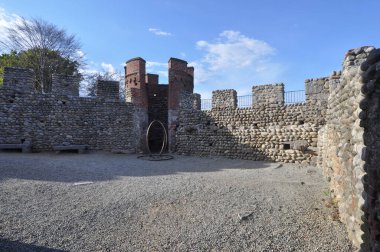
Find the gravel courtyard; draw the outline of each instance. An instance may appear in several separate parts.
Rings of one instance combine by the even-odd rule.
[[[338,221],[334,207],[327,207],[327,186],[317,168],[287,164],[182,156],[176,156],[173,160],[157,162],[139,160],[137,156],[98,152],[87,154],[66,153],[57,155],[52,153],[25,154],[19,153],[0,153],[0,251],[278,251],[353,251],[347,238],[344,226]]]

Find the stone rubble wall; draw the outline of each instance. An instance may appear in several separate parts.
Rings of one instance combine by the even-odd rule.
[[[322,103],[327,103],[330,91],[329,92],[330,86],[331,79],[332,80],[339,79],[340,77],[339,73],[333,72],[332,76],[328,77],[310,79],[306,79],[305,82],[305,91],[306,101],[311,104],[318,105]]]
[[[52,93],[57,94],[59,94],[71,96],[79,96],[79,89],[80,77],[74,76],[68,76],[56,74],[52,74]]]
[[[368,56],[365,62],[361,66],[363,82],[362,88],[361,90],[364,96],[364,98],[359,105],[362,110],[359,116],[361,125],[364,129],[364,143],[365,147],[362,153],[362,158],[365,162],[364,169],[367,174],[363,177],[364,188],[365,192],[363,194],[366,199],[366,202],[363,208],[365,213],[365,217],[369,230],[369,240],[373,251],[380,251],[380,49],[374,49]]]
[[[197,93],[193,93],[192,96],[192,108],[196,110],[201,110],[201,95]]]
[[[318,131],[324,122],[323,116],[324,112],[322,107],[313,107],[306,104],[299,104],[283,106],[271,106],[271,104],[263,104],[259,105],[255,105],[251,108],[233,108],[213,109],[209,111],[185,110],[181,110],[179,117],[179,126],[177,130],[177,151],[180,153],[204,156],[216,155],[232,158],[238,158],[256,160],[269,160],[285,162],[299,163],[303,162],[308,163],[316,160],[316,151]]]
[[[96,93],[97,97],[106,99],[111,100],[119,100],[119,82],[117,81],[110,81],[98,80],[96,88]]]
[[[318,133],[318,151],[319,153],[318,162],[329,182],[332,194],[338,203],[340,220],[346,225],[349,237],[357,248],[368,246],[366,226],[363,222],[363,213],[362,209],[365,203],[364,189],[362,179],[365,174],[363,156],[362,156],[364,145],[363,138],[364,130],[361,126],[361,120],[359,116],[361,112],[359,105],[363,97],[360,91],[363,85],[361,74],[360,65],[374,49],[373,47],[362,47],[348,52],[343,63],[343,69],[339,81],[333,78],[330,80],[329,89],[328,106],[326,118],[326,124]]]
[[[0,143],[20,143],[24,141],[31,141],[33,150],[38,151],[45,151],[52,150],[52,145],[73,144],[88,144],[91,149],[114,150],[136,150],[136,142],[135,107],[130,103],[121,102],[117,99],[113,100],[105,99],[101,97],[89,98],[67,95],[68,91],[62,90],[62,94],[52,93],[42,94],[34,91],[30,92],[31,88],[19,89],[21,85],[25,86],[29,85],[33,86],[33,82],[21,84],[24,79],[19,79],[14,86],[6,84],[0,90],[0,139]],[[68,79],[66,78],[59,83],[62,83]],[[5,76],[9,76],[6,70]],[[17,75],[13,78],[17,81]]]
[[[3,86],[6,87],[10,87],[14,89],[26,92],[30,92],[34,91],[35,74],[33,70],[31,69],[19,68],[15,68],[5,67],[4,70],[4,79]]]
[[[253,86],[252,91],[253,94],[252,99],[252,103],[255,104],[273,104],[284,105],[284,84],[282,83],[278,83],[274,84],[264,85]]]
[[[236,108],[237,106],[237,93],[235,90],[231,89],[226,89],[228,90],[217,90],[212,92],[212,107],[213,109]]]

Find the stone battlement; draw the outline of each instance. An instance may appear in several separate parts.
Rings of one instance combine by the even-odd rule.
[[[335,71],[330,76],[305,80],[306,101],[298,104],[286,105],[284,101],[284,83],[252,86],[252,106],[244,109],[237,108],[237,92],[232,89],[213,91],[212,110],[200,111],[200,95],[194,93],[194,69],[184,60],[170,58],[168,64],[168,84],[159,84],[158,75],[146,73],[146,61],[141,58],[134,58],[126,62],[125,72],[126,102],[121,102],[117,99],[119,90],[118,82],[102,81],[97,82],[97,98],[78,97],[77,78],[57,75],[53,77],[52,92],[45,95],[34,90],[34,72],[27,69],[5,68],[4,85],[0,90],[0,143],[13,144],[31,141],[33,150],[51,150],[52,146],[66,144],[87,145],[92,149],[144,150],[147,125],[154,120],[162,121],[169,136],[169,150],[181,154],[205,156],[219,156],[255,160],[267,160],[291,163],[304,163],[318,165],[328,179],[332,195],[338,203],[340,220],[346,225],[349,237],[357,248],[369,245],[375,249],[380,247],[380,213],[378,201],[380,190],[379,166],[380,96],[380,49],[367,46],[348,51],[344,58],[342,71]],[[162,146],[163,134],[161,128],[153,128],[147,140],[152,149]]]

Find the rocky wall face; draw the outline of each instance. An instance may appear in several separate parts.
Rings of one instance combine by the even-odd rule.
[[[108,101],[98,98],[92,98],[74,97],[62,95],[48,94],[24,93],[14,89],[2,88],[0,94],[0,139],[0,143],[20,143],[26,140],[31,141],[33,150],[39,151],[52,150],[52,145],[73,144],[87,144],[93,149],[113,150],[122,149],[135,150],[136,146],[135,139],[135,123],[134,118],[135,110],[134,105],[117,101]]]
[[[329,79],[329,77],[310,79],[305,80],[305,88],[306,102],[316,105],[327,102],[329,96],[329,92],[330,82],[331,78],[338,79],[339,79],[339,75],[334,74],[336,75],[332,75]]]
[[[365,162],[364,169],[367,173],[363,178],[366,202],[365,206],[363,207],[369,230],[369,238],[372,249],[372,251],[380,251],[380,171],[380,88],[380,49],[376,49],[369,54],[366,60],[361,66],[363,82],[362,88],[361,90],[365,98],[358,104],[363,111],[358,115],[361,120],[360,124],[364,129],[364,142],[365,148],[363,151],[362,158]]]
[[[302,163],[314,162],[316,158],[315,148],[317,145],[317,133],[323,122],[322,112],[320,107],[310,107],[305,104],[297,104],[299,105],[280,106],[258,105],[248,109],[213,109],[209,111],[182,110],[179,115],[179,126],[177,130],[177,151],[180,153],[202,156],[222,156],[230,158],[238,158],[254,160],[270,160],[283,162]]]
[[[362,47],[348,52],[343,63],[344,67],[339,82],[331,83],[326,120],[326,125],[323,129],[319,131],[319,163],[330,184],[330,188],[338,203],[340,219],[347,227],[348,234],[354,245],[358,247],[362,246],[365,242],[365,226],[362,219],[364,213],[361,209],[364,204],[363,194],[364,190],[362,180],[365,173],[363,168],[364,164],[362,152],[364,146],[363,137],[364,130],[360,126],[360,120],[359,115],[361,111],[359,104],[363,97],[360,92],[362,85],[362,81],[360,65],[374,48],[372,47]]]
[[[238,107],[237,106],[237,93],[235,90],[231,89],[226,89],[228,90],[217,90],[212,92],[212,108],[215,109],[234,108]]]
[[[195,93],[193,94],[192,95],[192,108],[197,110],[201,110],[201,95],[196,93]]]
[[[56,74],[52,74],[52,93],[60,95],[79,96],[79,87],[80,77],[74,76],[68,76]]]
[[[98,97],[101,97],[105,99],[112,100],[119,100],[119,82],[117,81],[108,81],[98,80],[96,86],[97,90],[96,93]]]
[[[253,97],[252,95],[253,103],[254,104],[276,104],[283,105],[284,103],[284,84],[282,83],[279,83],[275,84],[254,86],[252,88]]]
[[[4,87],[15,89],[25,92],[32,92],[36,89],[34,87],[35,85],[35,74],[33,70],[31,69],[17,68],[13,68],[5,67],[4,70]]]

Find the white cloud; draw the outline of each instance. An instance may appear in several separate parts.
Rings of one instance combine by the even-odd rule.
[[[158,36],[171,36],[173,35],[169,32],[166,32],[156,28],[149,28],[148,31]]]
[[[22,18],[19,16],[15,14],[8,14],[4,8],[0,8],[0,39],[4,41],[5,40],[6,40],[7,33],[7,29],[12,27],[16,24],[20,22]]]
[[[265,84],[278,81],[279,77],[284,68],[279,64],[274,63],[271,59],[275,54],[276,50],[266,42],[245,36],[238,31],[227,30],[222,32],[213,42],[202,40],[196,42],[196,46],[202,53],[202,57],[188,64],[195,67],[195,91],[204,94],[208,93],[205,98],[210,98],[212,90],[221,89],[233,88],[237,90],[239,95],[250,94],[251,87],[255,84]]]
[[[168,69],[167,71],[168,65],[168,63],[163,62],[147,61],[146,64],[146,71],[147,73],[158,74],[160,77],[160,83],[167,83],[168,73]]]
[[[101,65],[101,66],[104,71],[104,72],[112,74],[115,74],[116,72],[116,71],[113,65],[111,64],[106,63],[102,62]]]
[[[146,67],[148,68],[161,67],[167,67],[168,65],[168,63],[158,62],[151,61],[147,61],[146,63]]]

